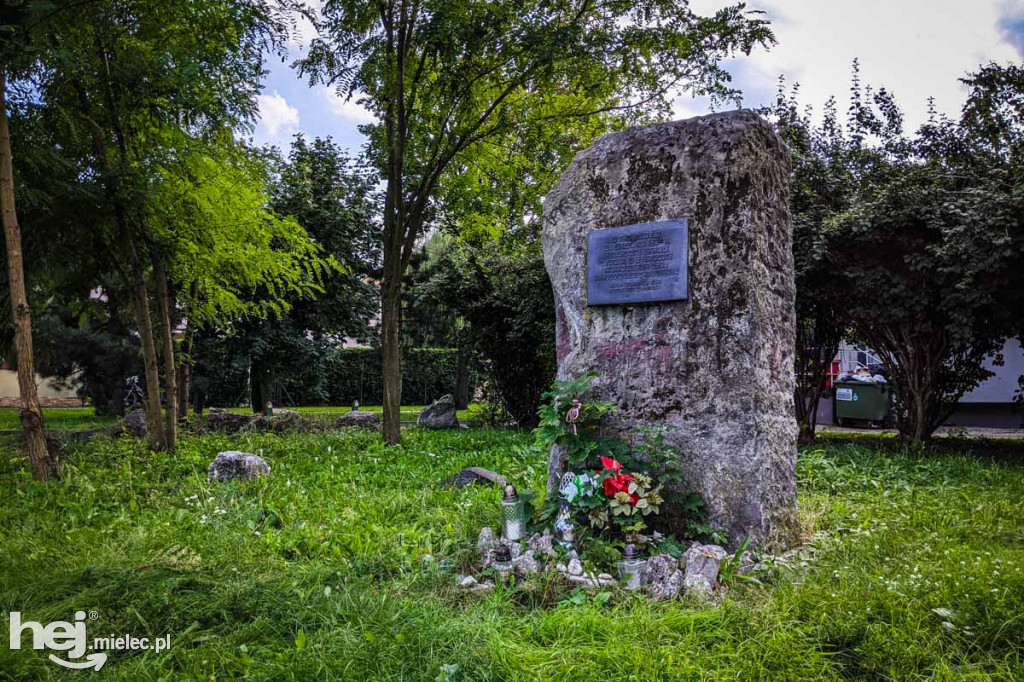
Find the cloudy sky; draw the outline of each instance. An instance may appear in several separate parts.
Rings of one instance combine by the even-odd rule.
[[[1024,61],[1024,0],[757,0],[747,5],[766,11],[779,43],[772,49],[731,61],[726,65],[744,96],[744,106],[753,107],[773,101],[780,74],[801,86],[801,101],[819,108],[833,94],[845,111],[852,60],[860,59],[862,83],[885,87],[894,92],[905,112],[908,125],[913,128],[925,119],[928,96],[934,97],[939,110],[954,116],[962,105],[965,91],[957,79],[983,62]],[[329,136],[356,152],[363,139],[356,126],[373,119],[354,102],[344,102],[326,87],[310,88],[284,63],[274,62],[260,99],[261,119],[255,131],[255,142],[284,145],[296,131],[311,136]],[[676,101],[675,111],[679,119],[709,112],[709,103],[684,96]],[[302,25],[294,38],[292,60],[314,34],[311,25]],[[698,12],[709,13],[727,3],[720,0],[690,0]]]

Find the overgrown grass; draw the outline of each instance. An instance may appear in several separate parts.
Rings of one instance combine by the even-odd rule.
[[[48,430],[82,430],[110,424],[116,421],[115,417],[97,416],[93,407],[82,407],[80,408],[47,408],[43,410],[45,425]],[[0,430],[21,430],[20,410],[15,408],[0,408]]]
[[[431,433],[409,430],[402,448],[384,449],[376,433],[356,431],[326,435],[187,438],[175,455],[151,454],[137,441],[101,442],[71,450],[63,481],[35,485],[8,443],[0,470],[6,494],[0,504],[0,608],[42,622],[70,619],[77,609],[99,613],[88,625],[90,638],[113,633],[173,637],[168,652],[115,652],[97,678],[124,680],[191,679],[513,680],[824,679],[1022,679],[1024,661],[1024,467],[954,456],[931,459],[878,454],[860,445],[831,445],[801,453],[799,472],[801,513],[818,538],[769,582],[734,585],[720,606],[655,602],[618,592],[577,599],[540,598],[541,590],[501,590],[483,597],[459,594],[453,579],[482,525],[497,525],[499,492],[488,488],[446,490],[435,483],[466,465],[488,466],[541,490],[545,457],[530,447],[528,435],[490,430]],[[215,485],[206,482],[206,465],[223,448],[262,452],[274,471],[259,483]],[[78,676],[48,661],[43,651],[0,649],[0,679],[54,679]]]

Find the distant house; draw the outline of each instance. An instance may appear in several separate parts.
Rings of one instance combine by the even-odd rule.
[[[84,402],[77,394],[74,388],[63,388],[56,385],[53,380],[44,378],[37,375],[36,382],[39,398],[42,407],[78,407],[83,406]],[[20,408],[20,392],[17,374],[7,363],[1,363],[0,368],[0,407],[7,408]]]

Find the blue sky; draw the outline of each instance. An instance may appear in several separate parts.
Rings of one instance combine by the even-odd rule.
[[[925,120],[928,96],[934,96],[938,110],[955,116],[963,102],[965,91],[957,79],[983,62],[1024,61],[1024,0],[861,0],[852,3],[833,0],[753,0],[747,5],[767,12],[779,43],[775,48],[731,61],[726,65],[744,96],[744,106],[753,107],[773,101],[779,75],[801,84],[801,101],[819,109],[831,94],[838,98],[841,112],[845,110],[852,60],[859,57],[863,84],[883,85],[896,94],[911,129]],[[330,136],[356,153],[364,140],[357,126],[373,119],[354,101],[346,102],[325,87],[311,88],[288,66],[315,34],[311,25],[303,21],[290,44],[291,55],[284,64],[274,59],[260,99],[260,121],[253,136],[256,143],[285,146],[296,131],[311,136]],[[677,119],[709,113],[709,102],[684,96],[676,100],[674,110]],[[695,10],[707,14],[726,4],[720,0],[690,0]]]

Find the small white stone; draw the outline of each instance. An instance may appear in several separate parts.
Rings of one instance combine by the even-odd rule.
[[[459,583],[460,586],[464,588],[469,589],[476,587],[478,584],[477,580],[472,576],[464,576]]]

